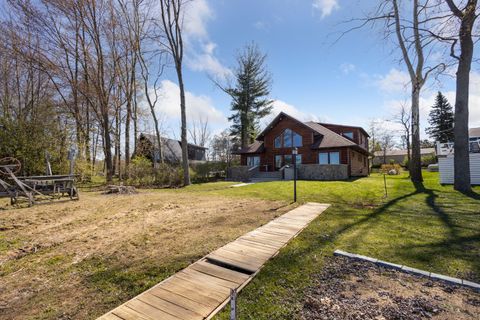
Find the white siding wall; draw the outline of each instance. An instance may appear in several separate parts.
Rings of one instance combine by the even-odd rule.
[[[444,157],[439,157],[438,162],[439,162],[440,182],[442,184],[454,184],[454,155]],[[470,153],[470,163],[471,183],[476,185],[480,185],[480,154],[476,153]]]

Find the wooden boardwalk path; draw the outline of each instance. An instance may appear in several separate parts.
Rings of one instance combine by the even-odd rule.
[[[178,319],[187,320],[194,319],[210,319],[217,313],[229,302],[230,290],[235,288],[239,291],[252,280],[266,262],[278,253],[280,249],[303,230],[311,221],[328,208],[329,204],[307,203],[236,239],[168,278],[99,318],[100,320],[161,319],[169,320]]]

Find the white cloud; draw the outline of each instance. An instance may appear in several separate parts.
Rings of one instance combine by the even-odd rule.
[[[215,54],[216,44],[210,40],[207,26],[209,21],[214,18],[214,14],[206,0],[197,0],[188,2],[185,10],[184,23],[184,35],[186,51],[185,58],[186,64],[191,70],[205,72],[217,78],[223,80],[231,74],[230,70],[222,64]]]
[[[177,124],[180,119],[180,105],[179,88],[177,84],[169,80],[163,80],[160,87],[157,91],[159,98],[156,107],[156,113],[160,118],[164,118],[166,122],[165,127],[178,127]],[[213,103],[210,97],[203,95],[197,95],[191,92],[185,91],[187,119],[191,120],[196,119],[208,119],[209,123],[214,126],[227,126],[227,119],[223,113],[213,105]],[[148,109],[145,101],[140,105],[144,109]],[[174,132],[173,135],[177,136],[179,132]],[[152,93],[152,99],[154,99],[154,93]]]
[[[313,8],[316,10],[320,11],[321,15],[321,18],[324,18],[330,15],[334,10],[338,10],[340,8],[339,1],[340,0],[314,0],[312,4]]]
[[[207,26],[208,21],[214,17],[213,13],[208,4],[206,0],[197,0],[188,2],[185,11],[184,19],[183,23],[185,35],[189,38],[193,37],[206,38],[208,37]]]
[[[356,66],[354,64],[350,63],[343,63],[340,65],[340,69],[343,74],[347,75],[356,70]]]
[[[216,44],[212,42],[208,42],[201,46],[201,52],[192,52],[186,61],[188,67],[195,71],[204,71],[213,76],[214,78],[223,80],[227,78],[232,75],[232,71],[221,63],[215,55],[214,53],[216,46]]]
[[[382,91],[388,94],[405,92],[408,88],[410,82],[410,78],[407,72],[402,71],[395,68],[393,68],[385,75],[379,75],[375,76],[374,85],[378,87]]]
[[[319,116],[311,113],[306,113],[300,110],[296,107],[281,100],[274,100],[272,106],[273,106],[272,111],[270,115],[262,119],[261,124],[262,127],[266,127],[281,111],[301,121],[310,121],[325,122],[329,122],[328,117]]]

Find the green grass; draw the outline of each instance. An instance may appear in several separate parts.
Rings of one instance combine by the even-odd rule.
[[[474,187],[475,193],[468,196],[455,191],[451,186],[440,186],[437,173],[424,172],[424,185],[414,186],[406,175],[387,177],[388,197],[384,198],[383,176],[374,173],[371,177],[342,182],[298,181],[298,195],[300,203],[312,201],[333,204],[330,208],[312,223],[275,258],[269,262],[252,282],[240,293],[238,310],[241,319],[295,319],[302,306],[303,294],[313,275],[320,272],[325,259],[336,249],[362,254],[405,265],[480,282],[480,187]],[[271,182],[255,184],[239,188],[228,188],[229,183],[196,185],[186,188],[185,192],[207,192],[211,194],[239,197],[254,197],[267,199],[291,201],[293,182]],[[227,309],[217,318],[228,319]]]

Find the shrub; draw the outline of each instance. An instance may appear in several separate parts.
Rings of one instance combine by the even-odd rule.
[[[77,179],[80,183],[91,182],[92,178],[92,165],[87,161],[83,159],[76,159],[75,164],[74,172],[77,177]]]
[[[436,164],[437,162],[437,157],[434,155],[429,155],[421,157],[421,165],[424,167],[428,167],[428,165],[432,164]]]
[[[383,164],[381,167],[380,172],[384,174],[390,174],[390,173],[392,170],[395,171],[395,174],[400,174],[400,173],[402,169],[400,165],[398,164]]]
[[[212,181],[216,181],[216,180],[225,178],[225,174],[227,167],[227,163],[223,162],[205,162],[203,163],[198,163],[192,164],[192,169],[194,170],[194,174],[192,176],[192,182],[197,183]]]

